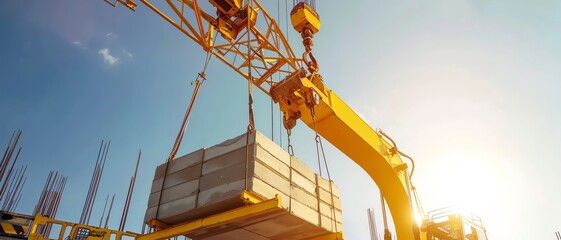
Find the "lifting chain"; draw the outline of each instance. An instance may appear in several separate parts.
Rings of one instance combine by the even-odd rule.
[[[287,150],[290,155],[290,156],[294,156],[294,152],[293,147],[291,143],[291,129],[287,129],[289,128],[285,129],[287,130],[287,141],[288,147],[287,145]]]
[[[310,109],[311,116],[314,127],[315,135],[315,140],[317,157],[318,167],[320,176],[324,177],[323,176],[322,171],[320,154],[320,150],[321,148],[321,153],[324,157],[325,160],[325,156],[322,146],[320,149],[321,144],[321,138],[318,133],[315,118],[315,108],[312,106]]]
[[[248,105],[249,122],[247,128],[248,133],[252,133],[255,128],[255,124],[253,108],[253,96],[251,92],[250,93],[248,97],[249,104]]]
[[[314,128],[315,134],[316,150],[317,154],[318,166],[320,175],[322,178],[321,157],[324,158],[323,159],[327,175],[329,182],[331,201],[330,207],[333,215],[333,221],[335,221],[334,228],[336,233],[338,232],[337,225],[337,221],[335,205],[333,191],[332,180],[329,169],[324,149],[322,142],[322,139],[318,132],[317,127],[315,115],[315,107],[312,105],[310,109],[311,116]],[[321,155],[320,154],[321,151]]]

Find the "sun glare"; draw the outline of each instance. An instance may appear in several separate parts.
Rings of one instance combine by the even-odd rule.
[[[438,166],[439,181],[433,186],[438,189],[433,193],[440,193],[439,198],[451,206],[467,212],[483,212],[491,208],[500,199],[494,198],[503,186],[500,185],[501,174],[492,163],[489,159],[461,154],[446,154],[436,162]]]

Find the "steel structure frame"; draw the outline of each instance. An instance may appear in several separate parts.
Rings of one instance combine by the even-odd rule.
[[[304,63],[303,59],[296,56],[279,25],[257,0],[250,0],[247,4],[257,12],[257,24],[249,26],[250,30],[242,29],[236,38],[232,39],[226,37],[220,38],[215,37],[219,30],[217,19],[203,9],[198,0],[171,0],[159,1],[159,7],[150,0],[138,0],[152,10],[185,35],[202,47],[204,51],[209,52],[246,79],[251,82],[265,93],[269,95],[269,89],[275,82],[272,77],[275,74],[280,74],[280,79],[302,67]],[[135,11],[137,4],[132,0],[117,0],[113,3],[104,0],[113,6],[120,3]]]

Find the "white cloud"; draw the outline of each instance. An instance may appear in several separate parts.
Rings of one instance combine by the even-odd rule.
[[[109,64],[112,65],[116,64],[119,60],[119,58],[114,56],[110,54],[110,52],[108,48],[103,48],[98,51],[98,54],[102,55],[103,59],[104,57],[104,62]]]
[[[124,49],[123,48],[123,52],[125,55],[126,56],[130,58],[134,57],[133,56],[133,54]]]
[[[86,49],[87,48],[85,44],[78,40],[75,41],[69,42],[73,45],[82,49]]]
[[[104,36],[109,37],[114,34],[111,32],[109,33],[108,33]]]

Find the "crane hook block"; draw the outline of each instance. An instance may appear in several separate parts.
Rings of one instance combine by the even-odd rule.
[[[281,81],[273,85],[270,90],[269,93],[274,102],[279,103],[279,106],[284,115],[284,125],[286,129],[292,129],[296,124],[296,120],[300,119],[302,115],[300,111],[303,106],[312,109],[319,104],[321,99],[324,94],[309,78],[316,79],[318,75],[314,75],[306,76],[306,71],[303,69],[299,69],[286,77]]]
[[[314,35],[316,33],[320,30],[320,18],[318,13],[310,6],[303,2],[301,2],[294,6],[294,7],[291,11],[291,22],[293,26],[296,31],[301,33],[305,29],[310,29]]]

